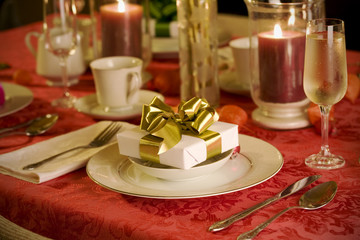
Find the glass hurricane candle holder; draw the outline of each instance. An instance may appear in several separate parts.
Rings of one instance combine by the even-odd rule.
[[[98,31],[101,39],[100,56],[104,57],[115,56],[131,56],[141,58],[144,63],[144,68],[148,65],[152,58],[151,49],[151,39],[149,27],[149,0],[101,0],[95,7],[96,11],[95,15],[100,19],[98,26]]]
[[[303,78],[305,43],[305,33],[307,21],[316,18],[324,17],[324,0],[281,0],[277,1],[271,0],[244,0],[248,9],[249,17],[250,51],[251,91],[251,95],[258,108],[253,111],[252,116],[253,120],[258,124],[264,127],[275,129],[294,129],[306,127],[309,123],[306,112],[309,101],[306,97],[303,88]]]

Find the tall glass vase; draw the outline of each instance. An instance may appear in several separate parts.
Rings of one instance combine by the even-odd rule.
[[[179,32],[179,56],[180,60],[181,94],[181,100],[185,101],[195,96],[204,98],[213,106],[218,106],[220,95],[218,79],[217,52],[218,41],[217,34],[217,0],[177,0],[177,8]]]

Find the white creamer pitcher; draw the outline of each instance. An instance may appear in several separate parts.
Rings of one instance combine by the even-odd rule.
[[[59,63],[58,57],[54,55],[46,49],[45,44],[44,35],[38,32],[30,32],[25,36],[25,41],[26,45],[30,51],[36,58],[36,72],[47,79],[47,84],[50,86],[59,86],[63,85],[61,78],[62,72]],[[70,86],[78,83],[78,77],[85,72],[86,68],[83,56],[81,47],[77,47],[74,55],[70,55],[67,60],[67,68],[69,79],[69,84]],[[31,42],[31,37],[35,37],[38,39],[37,44],[37,49],[35,49]],[[81,40],[78,36],[78,46],[81,46]]]

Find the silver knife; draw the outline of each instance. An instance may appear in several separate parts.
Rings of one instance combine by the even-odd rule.
[[[222,230],[226,228],[235,222],[242,219],[261,208],[266,206],[270,204],[275,201],[288,196],[304,188],[320,178],[322,176],[320,175],[314,175],[302,179],[292,184],[282,191],[280,192],[276,195],[266,200],[247,209],[241,212],[235,214],[224,220],[221,220],[217,222],[210,226],[208,230],[212,232],[214,232]]]

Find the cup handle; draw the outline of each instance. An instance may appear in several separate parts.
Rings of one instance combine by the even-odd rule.
[[[31,37],[33,36],[37,38],[41,37],[40,36],[40,33],[36,32],[30,32],[26,35],[25,40],[26,45],[30,51],[33,55],[34,56],[36,57],[36,51],[32,44],[31,43]]]
[[[140,73],[134,72],[130,72],[128,76],[128,82],[127,87],[128,85],[127,98],[128,105],[130,101],[133,98],[136,93],[140,88],[142,84],[141,83],[141,78],[139,74]]]

